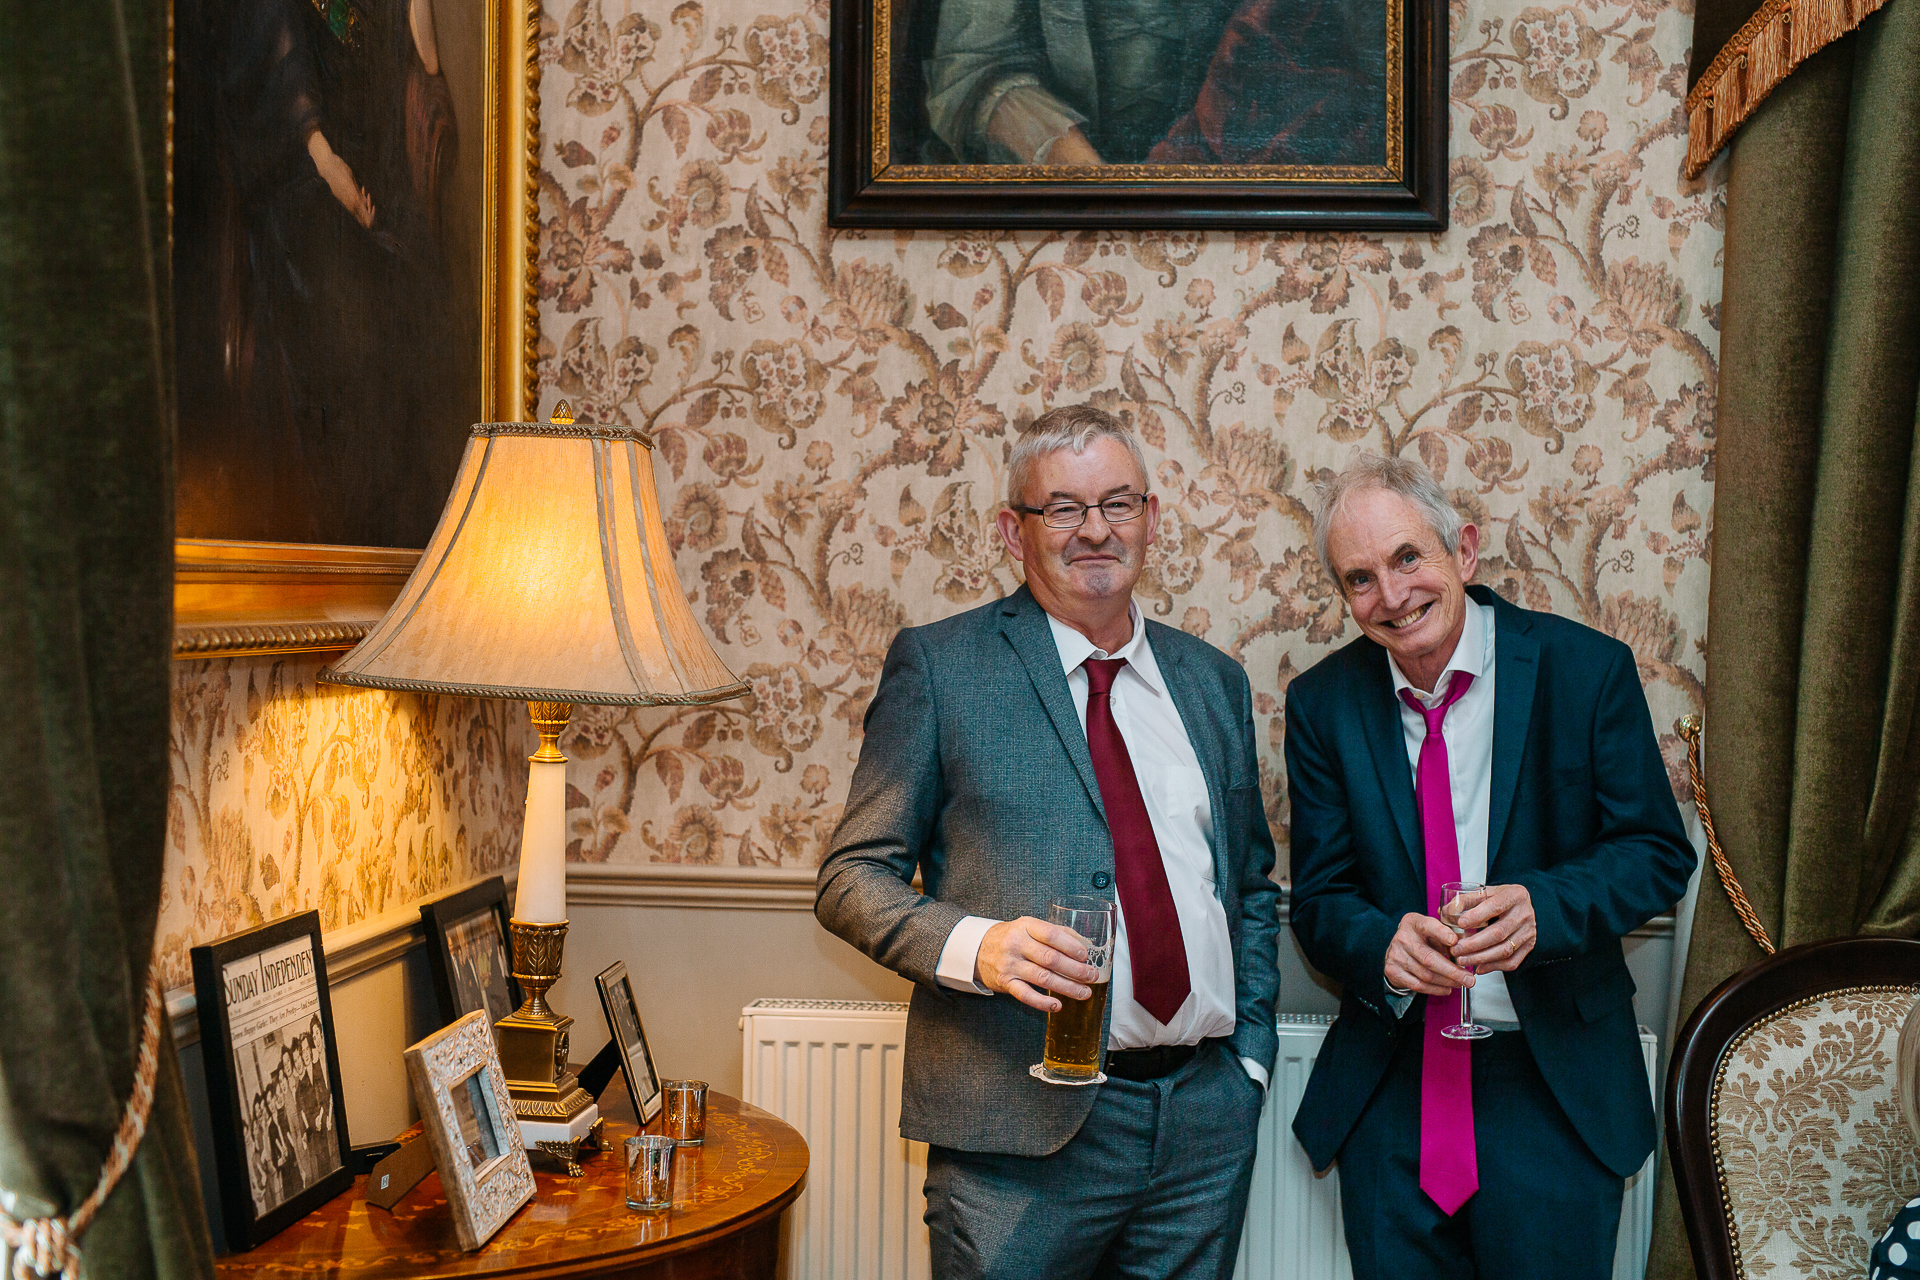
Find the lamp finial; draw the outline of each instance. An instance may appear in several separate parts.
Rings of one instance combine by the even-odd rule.
[[[562,399],[556,403],[550,415],[550,423],[570,426],[576,419],[567,400]]]

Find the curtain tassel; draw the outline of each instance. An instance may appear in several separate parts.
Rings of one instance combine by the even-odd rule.
[[[1745,892],[1718,840],[1706,795],[1699,750],[1703,719],[1697,715],[1686,715],[1676,722],[1676,730],[1687,743],[1689,781],[1693,799],[1706,837],[1710,855],[1718,876],[1739,919],[1749,934],[1766,955],[1775,954],[1775,946]]]
[[[134,1084],[110,1152],[93,1191],[71,1216],[18,1220],[0,1213],[0,1237],[12,1251],[11,1280],[80,1280],[82,1255],[76,1243],[131,1163],[143,1137],[152,1104],[159,1059],[160,1032],[164,1021],[164,1002],[156,970],[150,972],[145,1010]]]

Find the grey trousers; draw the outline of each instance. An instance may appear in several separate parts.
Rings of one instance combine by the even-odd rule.
[[[1102,1085],[1086,1123],[1064,1147],[1045,1158],[975,1153],[931,1147],[925,1184],[934,1280],[1228,1280],[1233,1270],[1245,1214],[1264,1094],[1228,1048],[1216,1044],[1164,1079],[1140,1083],[1111,1079]]]

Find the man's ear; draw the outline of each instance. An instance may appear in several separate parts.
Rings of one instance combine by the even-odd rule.
[[[1010,555],[1017,561],[1024,562],[1024,548],[1021,536],[1021,518],[1019,514],[1003,506],[996,515],[996,527],[1005,544]]]
[[[1476,524],[1469,522],[1462,525],[1459,541],[1459,549],[1457,557],[1463,582],[1471,582],[1477,570],[1478,555],[1480,536]]]

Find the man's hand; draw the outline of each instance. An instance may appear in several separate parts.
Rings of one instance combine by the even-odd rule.
[[[976,961],[976,980],[994,991],[1003,992],[1042,1012],[1056,1012],[1061,1006],[1056,994],[1079,1000],[1092,995],[1087,983],[1097,978],[1100,971],[1084,963],[1088,951],[1083,939],[1071,930],[1029,916],[993,925],[983,937]]]
[[[1408,913],[1403,916],[1387,950],[1384,967],[1386,981],[1397,989],[1440,997],[1474,982],[1472,975],[1453,962],[1451,951],[1456,935],[1436,918],[1416,913]]]
[[[1521,885],[1490,886],[1486,900],[1461,915],[1461,925],[1470,932],[1453,946],[1452,953],[1456,963],[1473,966],[1480,971],[1515,971],[1530,953],[1537,939],[1537,925],[1529,891]]]

